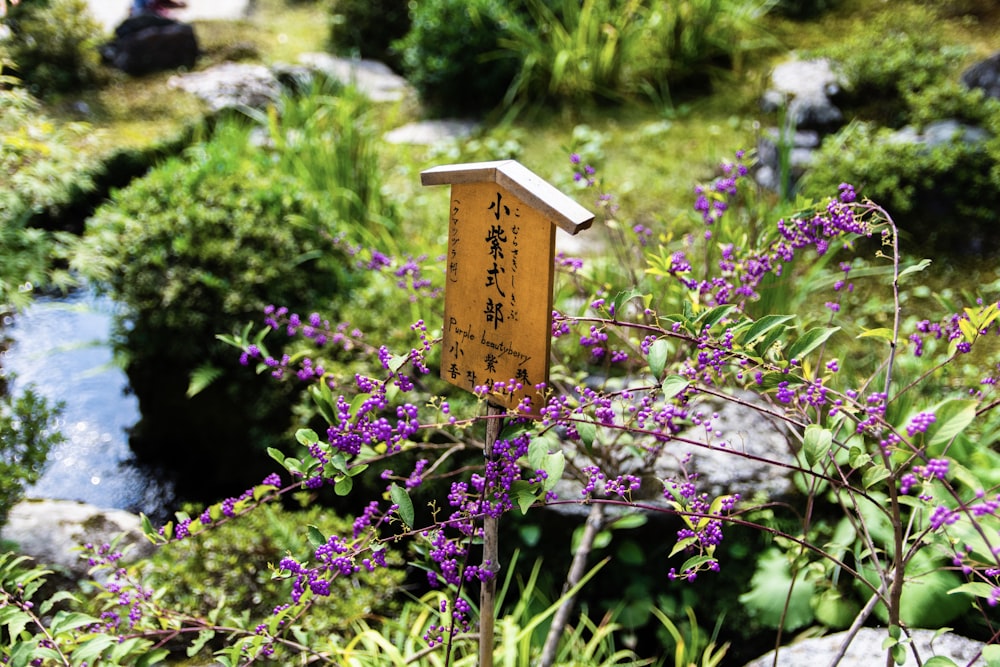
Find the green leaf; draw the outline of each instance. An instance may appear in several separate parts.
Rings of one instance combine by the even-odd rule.
[[[774,328],[794,319],[793,315],[767,315],[755,321],[751,327],[739,338],[738,342],[745,346],[751,346],[755,340]]]
[[[875,328],[873,329],[867,329],[857,336],[858,338],[871,337],[875,337],[884,339],[890,342],[893,340],[893,330],[889,328]]]
[[[840,327],[816,327],[808,331],[801,336],[787,349],[785,358],[790,360],[795,359],[800,360],[825,342],[831,336],[835,333],[840,330]]]
[[[155,541],[158,536],[158,532],[156,528],[154,528],[151,521],[148,516],[144,514],[140,514],[141,525],[141,529],[144,535]]]
[[[398,506],[398,513],[400,518],[408,529],[413,526],[414,518],[414,509],[411,498],[406,490],[394,482],[390,488],[390,496],[394,504]]]
[[[701,565],[715,560],[714,557],[703,555],[699,555],[690,558],[683,563],[679,571],[682,573],[695,568]]]
[[[215,631],[210,629],[204,629],[199,632],[197,637],[186,650],[187,657],[194,657],[203,649],[207,642],[213,639],[215,635]]]
[[[548,442],[542,438],[534,438],[529,442],[528,457],[528,465],[534,470],[543,469],[545,458],[549,455]]]
[[[750,581],[751,590],[740,596],[739,600],[760,623],[767,627],[776,629],[781,621],[782,611],[788,603],[784,620],[785,630],[792,630],[811,624],[814,618],[811,602],[814,592],[814,585],[800,574],[793,582],[786,557],[775,549],[768,549],[760,557],[757,563],[757,569]]]
[[[314,525],[308,525],[307,530],[308,538],[311,545],[315,547],[318,547],[327,543],[327,538],[319,528]]]
[[[388,370],[393,373],[398,372],[407,362],[409,358],[407,355],[392,355],[388,365]]]
[[[982,656],[984,660],[986,660],[988,667],[1000,667],[1000,646],[995,644],[991,644],[984,647],[982,651]]]
[[[923,662],[924,667],[959,667],[954,661],[947,657],[943,656],[932,656]],[[987,662],[988,667],[993,667],[993,665]],[[985,654],[985,649],[990,647],[984,647],[984,656]]]
[[[903,277],[913,273],[921,272],[927,268],[931,264],[931,260],[927,258],[924,258],[917,263],[907,267],[900,272],[898,278],[900,281]]]
[[[10,654],[8,663],[9,667],[26,667],[30,661],[36,658],[41,651],[39,651],[38,642],[41,636],[36,636],[25,642],[16,644]]]
[[[318,443],[319,438],[315,431],[311,429],[304,428],[296,431],[295,437],[300,444],[307,447],[314,444]]]
[[[116,644],[118,640],[108,635],[98,634],[80,644],[72,653],[74,664],[80,664],[92,661],[101,656],[107,648]]]
[[[658,379],[664,371],[670,347],[669,343],[665,338],[660,338],[652,343],[648,356],[648,362],[650,371],[654,378]]]
[[[696,321],[703,330],[706,327],[710,329],[735,310],[735,306],[731,304],[725,305],[717,306],[699,315]]]
[[[671,557],[685,550],[690,546],[696,543],[698,539],[697,537],[687,537],[677,541],[668,556]]]
[[[355,419],[356,419],[360,410],[364,403],[370,399],[371,395],[370,393],[363,393],[357,395],[352,399],[349,410],[349,414]]]
[[[948,594],[957,594],[961,593],[968,594],[987,599],[991,597],[993,586],[984,582],[968,582],[948,590]]]
[[[78,612],[74,612],[58,611],[54,617],[49,627],[51,634],[54,636],[85,626],[101,622],[98,619],[90,615]]]
[[[547,475],[547,477],[543,485],[545,491],[551,490],[561,479],[565,468],[565,455],[560,451],[546,457],[543,467]]]
[[[592,549],[597,550],[605,548],[612,542],[612,535],[611,531],[605,530],[600,530],[594,538]],[[575,554],[576,549],[572,550]]]
[[[664,399],[670,399],[680,394],[687,389],[690,383],[686,378],[678,375],[673,375],[664,379],[661,385],[661,391]]]
[[[872,457],[860,447],[855,445],[851,447],[849,451],[848,462],[852,469],[857,469],[869,465],[872,461]]]
[[[976,416],[977,401],[969,399],[950,399],[939,404],[934,408],[935,421],[928,429],[926,435],[929,439],[928,446],[933,447],[946,444],[966,429],[974,420]]]
[[[588,452],[593,449],[594,442],[596,438],[597,430],[596,424],[592,422],[576,422],[573,425],[580,437],[582,443]]]
[[[339,424],[340,420],[339,414],[335,406],[335,402],[332,391],[327,383],[319,383],[310,386],[310,392],[317,409],[328,424]]]
[[[137,661],[136,667],[154,667],[154,666],[162,663],[170,654],[169,650],[160,648],[149,652]]]
[[[813,602],[816,619],[822,624],[835,629],[843,629],[849,627],[860,611],[860,605],[856,602],[843,596],[836,588],[821,592]]]
[[[498,438],[500,440],[512,440],[530,431],[533,427],[533,423],[517,420],[513,420],[504,425]]]
[[[74,594],[69,591],[62,590],[55,593],[40,605],[38,613],[43,616],[47,615],[56,603],[66,600],[77,602],[79,602],[79,600]]]
[[[9,615],[5,614],[2,623],[7,629],[9,637],[13,640],[17,639],[27,625],[33,620],[30,615],[11,606],[7,608],[10,610]]]
[[[623,308],[626,303],[634,298],[644,296],[643,293],[635,289],[627,291],[622,291],[617,294],[612,301],[611,307],[612,311],[611,315],[616,320],[621,316]]]
[[[125,657],[133,654],[138,655],[144,654],[146,648],[149,646],[150,642],[138,637],[132,637],[118,642],[112,650],[108,658],[112,663],[121,662]]]
[[[524,480],[517,480],[511,486],[510,493],[515,502],[524,516],[537,499],[535,486]]]
[[[285,454],[279,450],[272,447],[268,447],[267,452],[269,456],[281,465],[284,466],[285,458]]]
[[[264,498],[274,493],[277,487],[270,484],[261,484],[253,488],[253,493],[252,497],[254,502],[259,502]]]
[[[877,465],[867,468],[862,475],[862,483],[864,488],[868,489],[889,477],[891,474],[887,468],[881,465]]]
[[[626,566],[642,566],[646,561],[646,549],[632,540],[624,540],[616,549],[616,560]]]
[[[209,386],[223,374],[223,369],[210,364],[204,364],[195,369],[190,376],[189,386],[186,391],[186,396],[190,398],[195,396]]]
[[[631,529],[643,526],[648,522],[648,518],[646,514],[635,512],[636,513],[625,514],[611,522],[607,527],[612,530],[619,529]]]
[[[816,424],[811,424],[806,427],[803,442],[803,452],[805,456],[807,464],[811,467],[825,457],[826,457],[832,446],[833,440],[831,431]]]
[[[339,496],[348,496],[353,488],[353,480],[351,476],[344,476],[336,480],[334,487],[335,494]]]

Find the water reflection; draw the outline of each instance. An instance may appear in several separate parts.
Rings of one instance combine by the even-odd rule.
[[[27,492],[29,496],[84,501],[98,506],[139,511],[159,517],[172,498],[172,485],[137,464],[129,447],[127,430],[139,420],[138,401],[127,390],[127,379],[124,372],[113,365],[109,341],[115,303],[88,290],[79,290],[65,297],[55,298],[42,297],[17,317],[6,332],[14,341],[0,361],[5,373],[16,375],[11,389],[15,394],[28,384],[52,402],[63,401],[66,405],[57,425],[67,440],[52,451],[49,465],[40,481]]]

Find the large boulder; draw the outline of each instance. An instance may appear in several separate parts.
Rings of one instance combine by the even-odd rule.
[[[772,70],[770,89],[763,95],[762,106],[767,113],[784,108],[788,125],[797,129],[815,129],[821,131],[829,131],[843,124],[843,112],[832,102],[842,89],[842,79],[828,59],[793,60],[779,64]]]
[[[773,651],[747,664],[746,667],[812,667],[831,664],[833,658],[838,652],[847,635],[844,632],[820,637],[809,638],[779,649],[777,663]],[[974,662],[969,662],[980,654],[984,644],[950,633],[938,634],[931,630],[914,630],[913,642],[919,652],[921,659],[926,662],[931,656],[947,657],[959,665],[985,666],[986,662],[980,657]],[[866,667],[885,664],[886,651],[882,646],[889,633],[884,629],[862,628],[852,640],[839,663],[840,667]],[[915,667],[918,663],[909,649],[902,667]]]
[[[85,579],[90,566],[80,547],[88,543],[98,547],[124,535],[116,547],[130,558],[146,555],[152,552],[153,546],[142,532],[140,517],[122,510],[100,508],[85,503],[62,500],[31,499],[20,502],[12,508],[7,523],[0,531],[0,538],[15,544],[17,552],[31,557],[40,564],[54,569],[72,579]]]
[[[160,71],[182,68],[190,69],[194,66],[199,54],[198,43],[192,26],[172,19],[150,14],[145,14],[124,20],[115,30],[115,39],[99,48],[104,63],[135,76]]]
[[[271,69],[259,64],[228,62],[204,70],[171,77],[168,86],[183,90],[199,98],[215,113],[225,109],[264,108],[273,103],[280,97],[282,89],[278,79]]]

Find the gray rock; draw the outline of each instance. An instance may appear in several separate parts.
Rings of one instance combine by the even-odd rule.
[[[432,145],[446,141],[458,140],[466,138],[475,132],[480,125],[475,121],[455,119],[443,119],[412,122],[394,129],[386,134],[383,138],[389,143],[398,144]]]
[[[150,554],[154,547],[142,533],[140,517],[123,510],[104,509],[76,501],[31,499],[20,502],[12,508],[7,523],[0,531],[0,538],[17,544],[17,552],[31,557],[41,564],[54,568],[74,578],[86,578],[89,566],[79,547],[87,542],[97,546],[110,542],[119,535],[125,534],[117,547],[131,559]]]
[[[821,637],[802,640],[779,650],[777,667],[826,667],[831,664],[845,638],[845,632]],[[978,655],[983,647],[983,643],[948,633],[932,641],[935,632],[930,630],[915,630],[913,634],[913,640],[923,662],[935,655],[947,657],[959,665],[965,666]],[[839,667],[868,667],[885,664],[886,651],[881,648],[887,636],[886,630],[862,628],[854,638],[840,663]],[[745,667],[772,667],[774,663],[774,651],[748,663]],[[916,667],[917,661],[909,650],[903,667]],[[985,662],[980,656],[972,665],[985,666]]]
[[[262,108],[277,99],[280,93],[280,86],[274,73],[265,66],[253,64],[225,63],[202,71],[172,77],[167,85],[189,92],[204,101],[211,110],[218,111],[227,108]]]
[[[793,492],[793,484],[788,474],[789,466],[795,465],[795,458],[790,449],[788,432],[756,408],[763,407],[762,399],[750,394],[738,396],[738,401],[715,399],[703,400],[692,410],[702,424],[682,433],[665,444],[651,462],[645,462],[622,447],[605,455],[613,458],[612,465],[601,467],[607,474],[614,467],[622,474],[634,474],[643,480],[642,487],[632,496],[634,500],[650,505],[664,504],[662,480],[684,479],[686,473],[695,473],[698,490],[713,496],[738,493],[745,499],[777,498]],[[564,479],[553,489],[562,500],[582,500],[582,484]],[[565,442],[563,448],[568,460],[577,467],[591,464],[576,448],[576,443]],[[586,514],[586,506],[555,505],[553,509],[572,514]]]
[[[988,132],[982,128],[962,123],[953,119],[946,119],[929,123],[921,133],[914,126],[907,126],[893,133],[888,139],[888,143],[903,144],[923,144],[929,149],[959,141],[969,144],[977,144],[986,141],[990,136]]]
[[[961,75],[961,82],[968,88],[973,89],[978,88],[983,90],[987,96],[996,99],[1000,99],[1000,51],[968,67]]]
[[[392,102],[404,99],[412,90],[406,80],[396,74],[385,64],[377,61],[340,58],[324,53],[306,53],[299,56],[299,63],[309,69],[323,74],[346,85],[353,85],[371,100],[377,102]]]
[[[758,409],[766,406],[760,397],[750,394],[741,394],[736,398],[740,401],[712,399],[699,403],[694,412],[703,424],[679,435],[679,439],[666,444],[655,464],[656,475],[663,480],[682,476],[684,470],[697,473],[699,490],[714,496],[737,493],[747,500],[758,494],[767,498],[777,498],[788,494],[794,489],[786,467],[796,463],[789,444],[790,435],[784,426],[771,419]],[[708,443],[704,445],[693,445],[680,439]]]
[[[776,66],[771,75],[771,87],[763,96],[762,105],[765,111],[773,112],[787,105],[787,123],[796,128],[830,129],[843,123],[843,113],[830,100],[843,88],[841,78],[834,70],[830,61],[825,58],[810,61],[792,60]]]

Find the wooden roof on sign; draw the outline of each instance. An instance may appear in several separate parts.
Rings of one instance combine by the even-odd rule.
[[[591,226],[595,216],[556,188],[515,160],[494,161],[440,166],[421,171],[421,185],[466,184],[492,182],[502,186],[526,204],[536,209],[565,231],[573,235]]]

